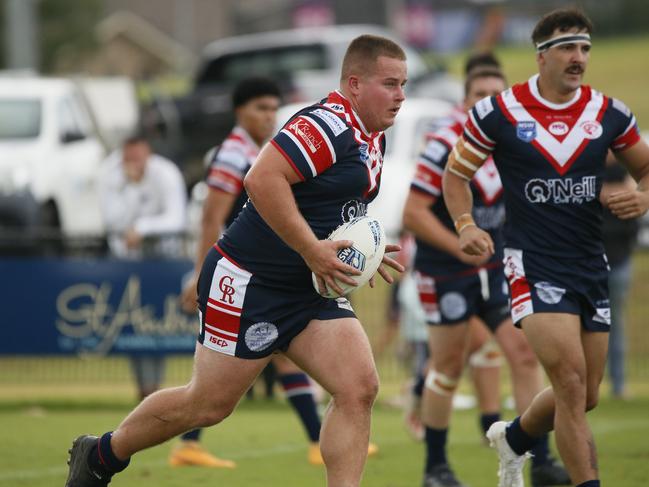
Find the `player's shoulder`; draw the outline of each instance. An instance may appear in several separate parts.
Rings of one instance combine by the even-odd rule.
[[[307,123],[313,126],[317,129],[322,129],[328,137],[337,138],[350,129],[350,125],[346,119],[344,107],[340,105],[324,100],[320,102],[306,107],[296,113],[290,120],[287,126],[292,123]]]

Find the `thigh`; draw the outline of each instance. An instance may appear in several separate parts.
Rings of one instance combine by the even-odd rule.
[[[368,380],[374,382],[378,381],[376,369],[370,345],[366,334],[359,321],[355,318],[340,318],[328,320],[312,320],[304,330],[292,340],[288,350],[284,353],[288,357],[306,372],[328,392],[333,395],[345,389],[354,388]]]
[[[236,403],[239,399],[248,389],[270,360],[270,356],[258,359],[244,359],[217,352],[201,345],[197,345],[195,355],[193,376],[190,385],[194,397],[210,402],[218,401]]]
[[[272,354],[271,359],[273,364],[280,375],[296,373],[302,372],[302,370],[288,358],[283,354]]]
[[[462,369],[467,351],[469,339],[469,321],[447,325],[433,325],[429,326],[429,349],[431,356],[431,362],[436,370],[447,370],[449,367],[457,369]]]
[[[586,361],[581,336],[581,321],[578,315],[562,313],[536,313],[525,317],[522,321],[522,327],[528,341],[551,380],[556,379],[556,374],[569,370],[577,373],[585,378],[586,370]]]

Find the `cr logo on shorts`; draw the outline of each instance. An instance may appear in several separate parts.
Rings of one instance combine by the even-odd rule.
[[[234,304],[234,300],[233,296],[235,292],[234,286],[232,286],[234,279],[232,276],[224,275],[219,282],[219,288],[222,293],[220,301],[230,304]]]

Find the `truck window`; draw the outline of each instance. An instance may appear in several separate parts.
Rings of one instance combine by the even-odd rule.
[[[41,131],[42,107],[41,101],[37,99],[4,99],[0,98],[0,139],[14,139],[37,138]]]
[[[210,61],[197,77],[197,85],[206,85],[216,83],[232,84],[248,76],[267,76],[272,78],[279,79],[288,73],[304,70],[321,70],[327,68],[327,58],[325,49],[322,44],[308,45],[260,49],[223,55]]]

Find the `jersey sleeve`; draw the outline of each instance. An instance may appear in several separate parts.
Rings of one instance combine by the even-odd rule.
[[[346,123],[334,113],[324,108],[316,108],[309,111],[300,113],[288,122],[270,142],[278,149],[303,181],[315,177],[330,168],[337,161],[337,153],[341,151],[343,138],[342,134],[348,130]]]
[[[248,169],[250,163],[244,149],[238,141],[234,140],[226,139],[220,149],[211,152],[209,167],[206,182],[210,188],[237,195],[243,190],[243,180]]]
[[[641,139],[639,128],[635,117],[629,108],[621,101],[614,98],[611,101],[614,115],[619,121],[620,132],[611,144],[610,148],[615,152],[622,151],[631,147],[637,143]]]
[[[450,147],[434,136],[429,141],[417,160],[415,173],[411,185],[411,189],[421,192],[431,197],[435,200],[442,194],[442,177],[450,149]]]
[[[471,180],[473,176],[486,161],[495,149],[496,144],[498,120],[495,97],[488,97],[479,101],[470,111],[462,134],[449,157],[448,171],[467,180]]]

